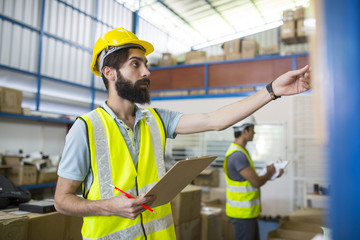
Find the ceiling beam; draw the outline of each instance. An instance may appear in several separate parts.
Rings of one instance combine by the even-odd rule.
[[[258,12],[261,17],[264,21],[266,23],[267,23],[265,18],[260,10],[255,2],[255,0],[250,0],[250,1],[255,8]]]
[[[213,5],[209,0],[204,0],[211,8],[213,10],[223,19],[226,23],[227,24],[236,32],[237,30],[222,14],[222,13],[218,11],[218,9],[214,6]]]
[[[187,25],[192,29],[197,32],[201,36],[208,41],[209,39],[205,36],[189,22],[184,18],[181,16],[165,3],[164,2],[163,0],[157,0],[158,4],[159,3],[180,19]]]

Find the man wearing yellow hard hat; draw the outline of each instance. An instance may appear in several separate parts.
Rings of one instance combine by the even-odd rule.
[[[290,71],[282,75],[264,88],[251,96],[210,113],[186,114],[164,109],[140,108],[137,104],[150,103],[150,72],[147,67],[147,57],[154,49],[151,43],[139,39],[132,33],[122,28],[117,28],[106,33],[98,39],[94,47],[91,70],[96,76],[101,76],[108,91],[108,98],[102,106],[78,118],[74,123],[68,134],[58,172],[59,176],[55,194],[55,207],[60,213],[84,217],[82,233],[84,239],[176,239],[170,203],[154,208],[155,214],[142,206],[150,206],[155,198],[143,196],[165,173],[164,158],[166,138],[175,138],[177,134],[187,134],[224,129],[243,119],[271,101],[283,95],[291,95],[303,92],[310,88],[310,75],[308,66],[298,70]],[[133,198],[127,198],[113,187],[130,194]],[[83,197],[76,196],[77,189],[81,184]]]

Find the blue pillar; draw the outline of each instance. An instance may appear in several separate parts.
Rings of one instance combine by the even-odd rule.
[[[328,83],[324,86],[326,93],[326,101],[328,112],[327,118],[328,128],[328,157],[330,165],[329,179],[330,181],[330,193],[329,220],[334,240],[353,239],[360,239],[360,228],[358,225],[360,214],[360,80],[359,76],[360,64],[360,4],[358,0],[338,1],[340,0],[325,0],[323,4],[325,38],[324,42],[327,54],[326,59],[329,79],[327,79]]]

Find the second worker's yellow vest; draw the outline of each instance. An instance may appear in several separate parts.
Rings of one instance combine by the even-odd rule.
[[[88,200],[109,199],[121,193],[113,189],[111,185],[112,184],[125,191],[134,195],[141,195],[145,193],[165,174],[164,156],[165,143],[166,139],[163,125],[160,118],[153,109],[142,109],[144,117],[140,122],[140,146],[137,170],[134,164],[124,139],[114,119],[102,108],[98,108],[80,118],[86,122],[87,127],[91,161],[91,170],[93,174],[93,181],[89,189],[86,190],[83,183],[83,194]],[[117,216],[92,216],[84,217],[84,221],[82,231],[83,239],[141,239],[156,240],[160,239],[169,240],[176,239],[170,203],[153,208],[156,214],[146,210],[138,216],[134,220]]]
[[[243,148],[239,145],[232,143],[227,151],[223,165],[227,183],[226,200],[226,212],[227,216],[234,218],[243,218],[245,219],[258,217],[261,209],[260,192],[258,188],[253,187],[249,181],[235,181],[229,178],[227,166],[227,160],[229,155],[236,151],[240,151],[245,154],[253,170],[256,171],[252,160],[247,150]]]

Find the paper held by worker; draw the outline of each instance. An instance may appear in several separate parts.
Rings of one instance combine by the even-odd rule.
[[[169,202],[182,190],[188,185],[212,162],[218,157],[216,156],[204,156],[198,157],[177,161],[164,175],[145,195],[146,196],[154,195],[157,198],[151,206],[153,208],[165,204]]]
[[[271,180],[275,180],[273,179],[277,178],[280,173],[281,168],[282,169],[286,169],[284,168],[288,165],[288,161],[284,161],[278,160],[280,161],[277,161],[273,163],[275,168],[275,172],[270,179]]]

